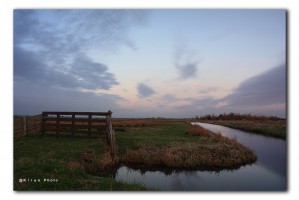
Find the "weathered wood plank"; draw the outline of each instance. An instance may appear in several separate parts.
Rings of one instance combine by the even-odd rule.
[[[93,134],[100,134],[102,135],[106,133],[106,130],[101,131],[95,130],[92,129],[90,132]],[[70,129],[61,129],[60,131],[60,135],[62,133],[72,133],[72,130]],[[85,134],[89,132],[90,131],[86,129],[83,130],[74,130],[74,133],[85,133]],[[47,129],[45,133],[49,132],[54,133],[56,133],[56,129],[54,128],[49,128],[51,129]]]
[[[87,129],[91,128],[98,129],[106,129],[104,125],[84,124],[73,124],[75,125],[69,124],[46,124],[44,125],[46,129],[52,127],[56,127],[58,129],[64,128],[83,129]]]
[[[85,115],[89,116],[87,115],[100,116],[106,116],[110,114],[109,112],[68,112],[52,111],[45,111],[44,113],[43,111],[43,116],[50,115],[55,115],[59,114],[60,115]]]
[[[73,121],[78,122],[90,122],[88,121],[95,122],[101,122],[106,123],[106,118],[97,118],[99,119],[91,118],[93,119],[85,118],[74,118],[74,119],[72,118],[60,117],[59,120],[62,121],[68,122],[69,120],[69,122]],[[54,122],[58,120],[56,117],[43,117],[42,119],[46,121],[54,121]]]

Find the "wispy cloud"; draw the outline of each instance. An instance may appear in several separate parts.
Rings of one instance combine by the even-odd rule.
[[[198,92],[201,94],[207,94],[217,91],[221,90],[221,88],[219,87],[206,87],[204,88],[199,90]]]
[[[50,68],[50,66],[38,59],[38,54],[28,51],[18,47],[14,47],[14,69],[15,81],[23,81],[32,82],[40,84],[44,86],[53,86],[71,89],[85,88],[86,89],[95,89],[99,88],[104,89],[110,89],[114,85],[118,84],[113,74],[108,72],[108,67],[100,63],[97,63],[90,60],[83,55],[76,58],[73,62],[69,64],[69,68],[58,68],[56,69]]]
[[[194,59],[194,56],[190,49],[186,44],[181,42],[182,43],[177,44],[177,47],[175,47],[175,53],[174,55],[175,59],[174,64],[175,62],[175,67],[177,70],[179,75],[179,79],[184,80],[196,77],[197,76],[198,66],[198,61]]]
[[[184,80],[191,78],[196,77],[197,69],[197,63],[188,63],[181,65],[177,64],[176,67],[178,70],[180,78]]]
[[[114,10],[14,10],[14,62],[15,80],[24,80],[52,86],[57,86],[72,89],[84,88],[87,89],[109,89],[118,83],[115,77],[109,70],[108,66],[100,62],[96,62],[87,55],[88,50],[93,49],[105,51],[115,50],[121,45],[125,45],[131,47],[132,43],[127,35],[127,33],[130,27],[141,23],[145,17],[145,13],[138,11]]]
[[[154,94],[155,92],[152,88],[147,85],[143,83],[139,83],[137,87],[138,93],[140,97],[148,97]]]
[[[212,103],[216,100],[214,98],[206,97],[204,98],[198,98],[189,99],[189,104],[180,106],[175,106],[175,109],[189,111],[187,112],[193,111],[197,111],[201,109],[210,107],[214,104]]]

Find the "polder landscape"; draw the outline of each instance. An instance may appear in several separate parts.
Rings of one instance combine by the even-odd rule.
[[[287,191],[287,121],[286,10],[274,9],[140,9],[15,9],[13,15],[13,116],[13,187],[15,191]]]
[[[154,187],[149,187],[139,182],[132,183],[115,179],[117,171],[122,166],[145,173],[149,171],[160,171],[166,174],[175,174],[184,171],[205,171],[217,173],[222,170],[237,170],[242,166],[254,164],[258,158],[254,151],[236,141],[236,138],[223,137],[220,132],[214,133],[197,125],[191,125],[191,122],[202,122],[232,126],[237,123],[239,129],[251,129],[256,133],[272,137],[286,138],[286,123],[284,119],[265,117],[258,117],[250,115],[238,115],[233,113],[217,117],[206,116],[198,119],[114,119],[112,123],[114,128],[117,147],[117,154],[112,158],[104,136],[98,134],[89,136],[85,135],[55,134],[18,136],[14,138],[14,190],[45,190],[72,191],[76,190],[99,191],[111,190],[115,191],[158,191],[162,188]],[[26,179],[27,182],[19,182],[19,178]]]

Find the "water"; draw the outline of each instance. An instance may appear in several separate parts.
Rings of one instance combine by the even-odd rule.
[[[255,152],[257,156],[257,161],[251,165],[247,165],[235,170],[223,170],[218,172],[198,171],[174,171],[170,172],[156,171],[146,171],[133,169],[126,166],[123,166],[118,169],[115,175],[115,179],[131,183],[139,183],[151,188],[156,188],[167,191],[285,191],[287,186],[286,157],[286,142],[283,140],[250,133],[217,125],[196,122],[192,125],[200,125],[214,132],[221,132],[222,135],[237,139],[237,141],[243,144]]]

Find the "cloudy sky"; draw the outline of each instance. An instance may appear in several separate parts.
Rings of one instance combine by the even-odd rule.
[[[285,117],[286,111],[286,10],[280,10],[14,10],[14,114],[38,114],[44,111],[103,111],[112,110],[115,117],[188,117],[232,112],[271,115]]]

